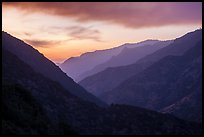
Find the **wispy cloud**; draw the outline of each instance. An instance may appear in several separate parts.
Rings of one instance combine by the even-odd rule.
[[[54,41],[46,40],[42,40],[28,39],[24,39],[24,41],[35,47],[39,47],[48,48],[52,46],[56,46],[60,44],[62,41],[56,41],[52,40]]]
[[[79,22],[96,21],[106,21],[108,22],[122,25],[126,27],[136,28],[147,27],[162,26],[166,25],[189,24],[202,23],[202,2],[126,2],[128,3],[122,2],[66,2],[62,3],[62,2],[57,3],[57,2],[51,3],[53,2],[36,2],[32,3],[20,2],[15,3],[11,2],[7,3],[3,3],[3,6],[5,6],[19,9],[26,12],[26,13],[41,12],[48,14],[65,17],[68,18],[72,18]]]
[[[93,29],[93,26],[86,27],[78,26],[58,27],[60,26],[42,26],[40,30],[43,32],[41,33],[47,32],[43,35],[46,35],[46,33],[49,33],[53,35],[59,35],[66,36],[67,34],[67,39],[65,38],[61,40],[57,39],[53,40],[41,40],[40,38],[38,39],[35,37],[34,39],[33,35],[37,35],[36,33],[24,32],[20,32],[22,33],[18,34],[24,36],[23,40],[33,46],[38,47],[48,48],[61,45],[71,41],[86,40],[92,40],[98,42],[103,42],[100,37],[100,31],[96,29]]]
[[[32,33],[27,32],[23,32],[24,35],[29,37],[33,35]]]
[[[68,35],[70,36],[75,40],[81,40],[88,39],[93,40],[99,42],[101,42],[100,35],[100,34],[99,30],[95,29],[91,29],[91,27],[86,27],[74,26],[70,26],[72,27],[67,27],[66,30],[68,31]]]
[[[66,40],[68,41],[77,40],[85,40],[87,39],[99,42],[102,42],[100,34],[102,33],[98,30],[93,28],[93,26],[86,27],[80,26],[69,26],[63,27],[55,26],[51,26],[49,27],[42,27],[42,31],[43,30],[50,33],[57,35],[58,34],[64,34],[68,36],[70,38]]]

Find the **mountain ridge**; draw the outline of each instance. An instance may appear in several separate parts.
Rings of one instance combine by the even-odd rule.
[[[58,66],[67,74],[67,75],[71,77],[77,82],[80,80],[81,80],[81,75],[87,71],[90,70],[97,65],[98,65],[107,61],[112,57],[117,55],[121,52],[123,48],[129,46],[127,47],[132,47],[143,46],[149,43],[149,44],[158,42],[158,40],[148,40],[133,44],[124,44],[118,47],[115,47],[110,49],[102,50],[98,50],[94,52],[89,52],[85,53],[78,57],[74,57],[66,60],[65,62]],[[83,69],[81,69],[81,66],[83,66]]]
[[[191,94],[201,94],[202,88],[201,83],[202,67],[201,62],[202,50],[201,52],[202,45],[202,41],[199,41],[196,45],[185,52],[182,56],[178,56],[170,55],[163,58],[146,69],[142,72],[133,76],[122,83],[117,87],[111,91],[108,91],[101,96],[104,101],[111,103],[127,104],[132,105],[143,107],[150,109],[159,111],[164,108],[182,100],[184,98]],[[197,102],[192,105],[192,107],[189,105],[182,105],[185,107],[180,107],[180,109],[186,108],[185,113],[181,111],[175,115],[180,115],[180,118],[187,116],[187,111],[189,114],[189,107],[196,109],[196,116],[192,114],[192,119],[189,115],[189,119],[192,120],[198,116],[201,121],[202,109],[201,105],[202,100],[198,96],[194,96],[190,102]]]
[[[202,30],[197,30],[190,33],[188,33],[178,39],[174,40],[177,43],[174,42],[169,45],[168,46],[158,50],[151,54],[144,57],[139,60],[134,64],[129,65],[125,66],[115,67],[110,68],[88,77],[80,81],[79,84],[85,88],[88,91],[92,93],[99,92],[106,92],[116,87],[121,83],[132,76],[136,74],[141,72],[148,67],[158,60],[168,55],[180,55],[190,48],[200,39],[202,38]],[[188,40],[183,41],[183,43],[177,41],[182,41],[183,38]],[[170,52],[169,49],[171,49],[174,48],[174,50]],[[187,39],[183,37],[188,36]],[[180,46],[175,46],[178,45]]]
[[[73,94],[83,99],[91,101],[97,103],[97,104],[102,106],[106,106],[107,105],[94,96],[86,91],[85,89],[78,84],[75,83],[72,78],[68,77],[65,73],[62,72],[60,68],[53,63],[53,62],[48,59],[42,54],[31,46],[22,41],[21,40],[14,37],[7,33],[2,31],[2,48],[9,51],[18,57],[24,62],[33,68],[36,72],[40,73],[51,80],[59,82],[61,85],[67,89]]]
[[[87,71],[80,75],[80,79],[82,80],[87,77],[91,76],[100,72],[106,69],[107,68],[114,67],[125,66],[133,64],[143,57],[144,57],[158,50],[167,46],[172,43],[172,40],[167,40],[165,41],[157,41],[156,43],[148,45],[148,44],[142,46],[138,46],[133,48],[127,47],[127,46],[123,48],[121,52],[117,55],[116,56],[112,56],[109,60],[104,63],[102,63],[96,66],[92,69],[88,71]]]

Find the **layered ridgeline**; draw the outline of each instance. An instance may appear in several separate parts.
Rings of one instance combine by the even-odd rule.
[[[115,88],[120,84],[132,76],[133,76],[141,72],[159,60],[169,55],[182,55],[186,51],[192,47],[200,40],[202,36],[202,32],[201,30],[197,30],[197,31],[189,33],[181,37],[174,40],[174,42],[167,46],[154,52],[154,53],[148,55],[140,59],[135,63],[130,65],[124,66],[107,68],[107,69],[98,73],[88,77],[79,82],[79,84],[89,91],[91,93],[97,96],[99,96],[105,92],[107,92]]]
[[[38,72],[27,63],[20,59],[18,56],[11,52],[3,46],[2,51],[2,134],[53,134],[57,135],[64,134],[134,134],[138,135],[153,134],[201,134],[202,130],[202,125],[193,122],[189,122],[182,120],[170,115],[163,114],[156,112],[136,107],[124,105],[112,105],[109,107],[100,107],[88,101],[86,101],[76,96],[69,90],[63,87],[60,83],[49,78]],[[41,61],[38,57],[36,60]],[[37,54],[40,54],[36,51]]]
[[[116,103],[133,105],[164,112],[165,113],[171,113],[175,115],[188,120],[202,122],[202,100],[201,95],[202,87],[201,83],[202,69],[202,30],[197,30],[187,34],[175,40],[173,43],[166,47],[159,50],[154,53],[143,58],[137,62],[133,65],[116,68],[111,68],[99,73],[84,80],[79,83],[92,93],[100,92],[101,94],[99,96],[102,100],[108,103]],[[102,90],[95,90],[100,89]]]
[[[168,40],[166,41],[158,41],[155,43],[151,43],[141,46],[133,47],[129,46],[129,49],[127,46],[123,48],[123,50],[117,55],[112,57],[107,61],[94,67],[94,68],[86,72],[85,72],[81,75],[80,76],[81,79],[83,79],[89,76],[93,75],[106,69],[107,68],[111,67],[124,66],[132,64],[136,62],[143,57],[152,53],[168,45],[174,41]],[[146,42],[145,40],[144,43]]]
[[[101,97],[104,101],[111,103],[115,103],[128,104],[136,106],[144,107],[150,109],[159,111],[170,106],[175,105],[177,106],[175,110],[180,112],[175,113],[177,114],[182,118],[186,117],[189,120],[202,121],[202,97],[201,99],[202,91],[202,49],[202,43],[200,40],[194,47],[190,49],[182,56],[168,56],[160,60],[149,67],[142,72],[130,78],[122,83],[114,89],[103,94]],[[174,114],[173,110],[169,112]],[[168,109],[165,111],[169,113]]]
[[[78,57],[72,57],[68,59],[58,66],[67,74],[67,75],[71,77],[77,82],[88,76],[98,72],[104,69],[105,69],[105,65],[103,68],[97,67],[97,66],[106,62],[110,60],[120,54],[125,48],[132,49],[138,47],[146,46],[148,45],[152,45],[160,41],[156,40],[147,40],[145,41],[131,44],[127,43],[118,47],[113,48],[104,50],[99,50],[92,52],[85,53]],[[125,63],[127,62],[123,61],[123,63],[121,61],[121,64]],[[139,56],[143,56],[142,54],[135,58],[138,58]],[[81,69],[82,67],[83,65],[83,69]],[[128,60],[130,59],[125,59]],[[93,71],[91,70],[94,69]],[[153,48],[152,50],[154,50]],[[150,50],[149,52],[151,52]]]
[[[70,91],[73,94],[85,100],[87,100],[95,103],[99,105],[105,106],[105,103],[104,103],[88,92],[82,87],[76,83],[69,77],[63,72],[62,73],[61,69],[48,59],[44,57],[44,55],[40,53],[35,49],[29,45],[18,39],[10,35],[5,32],[2,32],[2,48],[10,52],[15,55],[21,60],[27,64],[35,71],[50,79],[59,83],[66,89]]]

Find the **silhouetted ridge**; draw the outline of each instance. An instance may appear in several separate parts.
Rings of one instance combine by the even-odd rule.
[[[35,49],[29,45],[18,39],[6,33],[2,32],[2,45],[3,49],[7,50],[15,55],[21,60],[27,64],[35,71],[52,80],[57,82],[62,85],[62,86],[68,90],[73,94],[85,100],[87,100],[95,103],[101,106],[105,106],[105,103],[104,103],[88,92],[76,83],[69,77],[64,73],[63,73],[59,67],[55,65],[52,61],[49,60],[40,53]]]

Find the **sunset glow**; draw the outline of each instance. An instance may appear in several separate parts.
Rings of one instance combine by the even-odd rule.
[[[94,2],[89,3],[89,2],[80,3],[76,2],[56,3],[36,3],[10,2],[2,4],[2,29],[7,32],[21,39],[30,44],[37,49],[54,62],[61,62],[70,57],[74,56],[78,56],[83,53],[103,49],[114,47],[127,43],[134,43],[149,39],[153,39],[166,40],[175,38],[183,35],[188,32],[195,30],[202,27],[202,2],[197,2],[185,3],[181,2],[175,3],[142,3],[136,2],[132,3],[108,2],[104,3]]]

